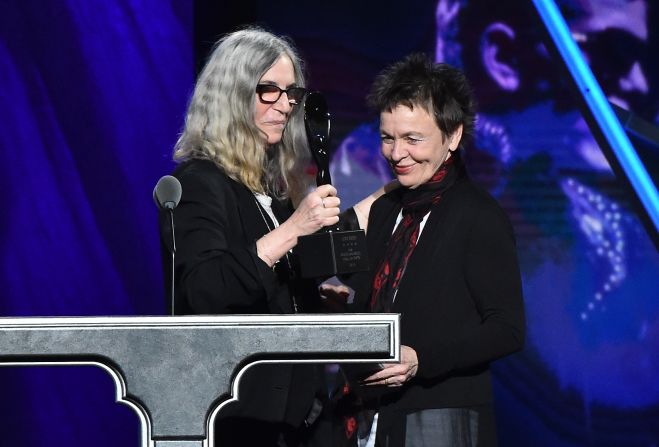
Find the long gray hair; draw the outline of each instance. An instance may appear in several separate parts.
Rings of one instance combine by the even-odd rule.
[[[201,158],[213,160],[227,175],[255,192],[273,193],[278,198],[300,198],[306,186],[304,168],[309,158],[309,151],[304,126],[302,105],[295,106],[291,113],[281,141],[266,150],[267,138],[258,128],[255,123],[256,86],[266,71],[275,64],[282,55],[289,57],[294,67],[296,85],[305,87],[301,61],[291,43],[286,38],[277,36],[258,28],[249,28],[228,34],[218,41],[197,82],[187,110],[184,129],[175,146],[174,159],[179,162],[192,158]]]

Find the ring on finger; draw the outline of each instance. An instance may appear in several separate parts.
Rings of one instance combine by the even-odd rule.
[[[387,385],[388,385],[388,378],[385,378],[384,380],[384,384]]]
[[[323,207],[324,208],[325,208],[324,199],[325,198],[321,198],[321,203]]]

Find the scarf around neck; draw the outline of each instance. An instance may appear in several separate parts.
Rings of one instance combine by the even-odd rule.
[[[402,219],[390,237],[386,251],[377,269],[373,280],[370,307],[371,312],[390,312],[395,296],[409,259],[416,246],[420,231],[420,224],[433,205],[439,203],[444,192],[453,185],[464,170],[456,150],[438,169],[427,182],[414,189],[405,189],[401,191]]]

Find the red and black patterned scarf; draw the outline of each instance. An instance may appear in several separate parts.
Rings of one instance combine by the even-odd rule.
[[[370,310],[374,312],[390,312],[396,292],[398,288],[409,259],[416,246],[420,230],[420,224],[424,217],[430,210],[431,206],[439,202],[444,192],[453,185],[455,181],[464,170],[458,154],[454,152],[451,157],[442,164],[428,182],[414,189],[406,189],[401,192],[402,214],[402,219],[392,234],[384,256],[374,276],[372,293],[370,303]]]

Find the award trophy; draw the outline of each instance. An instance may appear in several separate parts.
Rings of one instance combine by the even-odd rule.
[[[338,227],[332,228],[326,227],[316,233],[299,238],[296,250],[299,256],[301,276],[306,278],[317,277],[330,277],[335,275],[368,270],[365,233],[362,229],[344,231]],[[318,186],[331,183],[328,151],[330,131],[330,116],[325,99],[320,92],[312,92],[307,97],[305,103],[305,125],[312,155],[317,166],[316,182]]]

